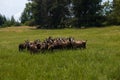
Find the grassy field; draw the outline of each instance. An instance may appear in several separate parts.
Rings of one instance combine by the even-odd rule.
[[[33,28],[23,27],[0,28],[0,80],[120,80],[120,27],[118,26],[113,26],[111,27],[99,28],[79,29],[67,29],[43,30],[37,30]],[[48,37],[48,36],[57,37],[67,37],[71,36],[73,37],[77,40],[87,40],[87,49],[83,50],[75,49],[77,50],[57,50],[52,53],[53,52],[45,52],[45,54],[41,54],[41,53],[34,55],[30,55],[28,51],[20,52],[18,50],[18,44],[22,42],[27,39],[32,40],[38,39],[42,40]]]

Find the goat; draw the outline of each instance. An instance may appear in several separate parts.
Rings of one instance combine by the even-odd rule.
[[[30,46],[29,44],[29,50],[31,54],[33,53],[37,53],[38,51],[38,49],[36,45],[35,44],[31,44]]]
[[[21,43],[20,45],[19,43],[18,49],[19,47],[19,51],[24,51],[22,50],[26,49],[26,44],[25,43]]]
[[[82,49],[80,48],[85,49],[86,48],[86,44],[87,40],[85,41],[76,41],[72,42],[73,49],[74,48],[79,48]]]

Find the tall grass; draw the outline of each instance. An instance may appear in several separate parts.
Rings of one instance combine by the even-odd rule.
[[[118,26],[113,26],[111,27],[99,28],[79,29],[70,29],[42,30],[37,30],[33,28],[26,28],[28,27],[22,28],[17,27],[6,28],[0,29],[0,80],[120,80],[120,27]],[[18,44],[22,42],[27,39],[32,40],[36,39],[40,39],[42,40],[49,36],[56,37],[67,37],[71,36],[75,38],[76,40],[80,40],[82,39],[87,40],[87,49],[83,50],[76,49],[74,50],[56,50],[53,52],[45,52],[44,54],[40,53],[35,55],[30,55],[28,51],[20,52],[18,50]]]

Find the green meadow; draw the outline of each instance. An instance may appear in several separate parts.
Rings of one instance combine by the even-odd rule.
[[[120,80],[120,26],[111,26],[109,27],[98,28],[78,29],[56,29],[52,30],[48,29],[49,30],[43,29],[37,29],[30,27],[18,27],[0,28],[0,80]],[[75,40],[87,40],[87,49],[82,50],[78,49],[64,50],[56,50],[52,52],[47,51],[43,54],[44,53],[40,53],[32,55],[27,51],[21,52],[18,51],[18,44],[24,42],[24,40],[30,40],[32,41],[36,39],[40,39],[41,41],[50,36],[55,37],[71,37],[71,36],[75,38]]]

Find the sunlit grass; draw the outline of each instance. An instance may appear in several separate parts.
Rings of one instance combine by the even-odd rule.
[[[68,29],[44,30],[46,29],[38,30],[32,28],[24,27],[26,28],[21,27],[17,27],[5,28],[0,29],[0,80],[119,80],[120,78],[120,27],[118,26],[113,26],[111,27],[99,28],[79,29]],[[28,51],[20,52],[18,50],[18,44],[22,42],[27,39],[32,40],[38,39],[42,40],[48,37],[48,36],[57,37],[67,37],[71,36],[75,38],[77,40],[87,40],[87,49],[83,50],[75,49],[77,50],[55,50],[53,53],[48,51],[43,54],[41,53],[34,55],[30,55]]]

